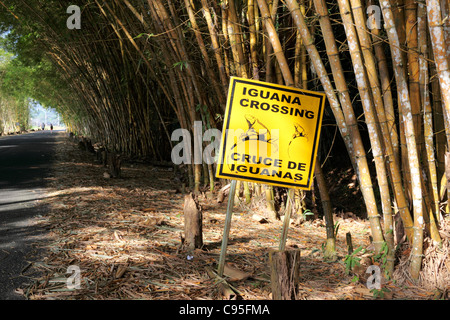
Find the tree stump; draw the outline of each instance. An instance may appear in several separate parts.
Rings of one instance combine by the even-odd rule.
[[[85,143],[86,151],[87,151],[91,153],[95,153],[95,149],[93,145],[92,146],[92,141],[90,139],[86,139]]]
[[[121,162],[120,155],[117,154],[113,152],[109,153],[108,151],[107,156],[107,160],[109,172],[110,176],[114,178],[119,178],[121,175]]]
[[[184,208],[185,232],[185,243],[186,247],[190,252],[197,248],[201,248],[203,246],[202,231],[202,212],[197,200],[193,193],[189,193],[191,194],[185,196]]]
[[[91,140],[85,137],[82,137],[78,144],[79,148],[86,151],[93,153],[95,153],[95,150],[92,144]]]
[[[271,276],[272,298],[274,300],[292,300],[296,299],[300,268],[300,250],[286,250],[282,251],[274,250],[269,251],[269,261],[271,268]]]
[[[96,153],[97,161],[103,165],[105,168],[107,165],[107,152],[105,147],[99,147],[96,151]]]

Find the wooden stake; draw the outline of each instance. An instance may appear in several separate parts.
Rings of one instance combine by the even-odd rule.
[[[287,238],[287,234],[289,227],[292,208],[292,203],[294,199],[294,191],[296,191],[292,188],[288,190],[288,194],[285,213],[283,220],[283,224],[281,237],[279,246],[279,250],[282,251],[285,249],[286,240]]]

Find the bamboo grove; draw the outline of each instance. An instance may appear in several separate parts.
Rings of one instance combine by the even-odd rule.
[[[325,92],[327,97],[327,113],[339,132],[358,179],[376,252],[388,251],[385,272],[391,276],[394,266],[395,245],[404,233],[411,247],[410,270],[413,279],[419,279],[425,237],[431,237],[436,244],[441,242],[439,227],[448,212],[446,204],[450,171],[445,171],[450,139],[450,77],[449,72],[450,32],[449,3],[445,0],[338,0],[327,2],[323,0],[141,0],[81,1],[81,28],[72,30],[66,27],[68,1],[6,0],[1,2],[3,32],[8,30],[9,48],[31,64],[45,60],[52,62],[55,72],[45,76],[49,83],[59,84],[57,89],[46,89],[53,97],[50,103],[60,111],[72,131],[80,132],[118,152],[163,160],[167,158],[174,143],[170,132],[179,127],[193,131],[194,121],[203,121],[204,129],[221,128],[229,80],[232,75]],[[315,178],[327,224],[327,252],[331,255],[334,249],[331,209],[333,200],[329,196],[321,166],[317,165]],[[188,167],[189,179],[197,191],[202,182],[214,184],[213,165],[195,164]],[[256,193],[266,192],[269,205],[273,207],[272,188],[241,183],[248,202],[251,188]],[[296,207],[300,208],[305,192],[296,192]],[[321,164],[326,160],[324,154],[319,154]],[[376,175],[370,175],[372,167]]]

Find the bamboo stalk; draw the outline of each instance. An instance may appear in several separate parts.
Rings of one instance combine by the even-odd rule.
[[[306,48],[303,44],[303,40],[301,36],[301,34],[299,34],[299,36],[302,40],[302,45],[300,49],[301,59],[301,74],[302,84],[303,88],[307,88],[308,76],[307,55]],[[304,3],[305,0],[301,0],[300,5],[300,10],[304,16],[305,14],[306,16],[306,11]],[[296,33],[299,33],[298,29]],[[310,6],[311,4],[313,2],[310,2]]]
[[[252,76],[253,79],[259,80],[258,54],[256,47],[257,42],[256,25],[257,24],[255,16],[254,0],[248,0],[248,5],[247,3],[248,9],[247,13],[248,15],[248,19],[250,39],[250,48]]]
[[[440,1],[441,7],[441,16],[443,20],[444,25],[443,27],[445,32],[444,33],[445,40],[446,42],[447,52],[450,52],[450,17],[449,19],[450,13],[450,4],[448,0],[442,0]]]
[[[400,45],[398,35],[394,23],[391,7],[388,2],[382,2],[381,7],[390,44],[391,54],[393,58],[394,71],[398,90],[400,95],[403,112],[403,118],[405,126],[405,133],[408,152],[408,157],[410,165],[410,171],[412,182],[412,194],[414,210],[414,231],[412,244],[413,246],[411,253],[411,274],[414,279],[418,279],[421,266],[423,249],[423,233],[424,223],[422,197],[421,174],[414,127],[412,116],[412,111],[405,72],[403,68],[404,62],[400,49]]]
[[[238,21],[235,2],[234,0],[228,0],[228,17],[229,19],[227,27],[229,38],[230,36],[230,41],[233,52],[234,60],[237,65],[237,74],[241,77],[248,78],[248,74],[245,59],[244,51],[243,51],[241,31]]]
[[[203,12],[206,20],[211,40],[212,47],[218,67],[219,74],[224,93],[226,93],[227,87],[227,77],[224,63],[222,58],[220,45],[219,44],[219,40],[217,35],[216,28],[212,19],[207,0],[201,0]],[[223,106],[223,110],[225,110],[224,108]]]
[[[358,36],[361,47],[364,60],[360,58],[360,54],[355,56],[354,66],[360,66],[365,65],[367,73],[367,81],[363,69],[359,74],[362,79],[361,84],[358,84],[359,90],[366,91],[366,86],[370,84],[373,101],[373,105],[377,112],[371,116],[377,124],[373,130],[379,125],[381,129],[385,153],[391,173],[391,177],[393,181],[393,186],[397,196],[399,205],[403,219],[407,228],[412,228],[412,223],[401,183],[399,165],[394,154],[388,122],[385,112],[384,103],[381,95],[381,91],[376,69],[376,61],[371,49],[372,43],[367,30],[360,0],[351,0],[351,6]],[[389,276],[392,274],[394,265],[394,254],[393,217],[391,203],[389,193],[389,187],[384,168],[382,151],[380,151],[377,168],[377,177],[379,181],[380,192],[385,228],[384,237],[388,245],[388,262],[386,266],[386,270]],[[369,104],[367,110],[371,113],[370,98],[370,94],[361,94],[364,103]],[[352,32],[351,20],[350,18],[346,25],[348,33]],[[356,40],[351,48],[358,48],[358,44]],[[373,148],[374,156],[377,149]],[[369,124],[366,114],[366,123]],[[358,72],[355,71],[358,80]],[[408,236],[411,237],[411,232]]]
[[[348,152],[353,156],[353,145],[345,119],[344,114],[341,109],[337,98],[334,92],[334,89],[328,76],[326,70],[318,52],[313,42],[312,37],[301,14],[298,14],[301,12],[297,3],[293,1],[286,1],[287,4],[298,30],[301,34],[304,45],[307,49],[308,53],[316,71],[319,74],[320,80],[323,86],[342,136],[346,145]]]
[[[446,184],[440,183],[441,177],[445,177],[445,155],[447,146],[446,141],[446,133],[444,121],[444,114],[442,109],[439,82],[436,71],[436,66],[433,62],[429,64],[431,89],[430,96],[432,100],[433,120],[434,131],[436,146],[437,174],[438,180],[439,200],[443,200],[444,195],[444,191],[446,188]],[[428,56],[433,60],[434,55],[433,54],[429,37],[428,36],[427,47]],[[448,212],[448,205],[445,206],[445,211]]]
[[[315,167],[315,177],[319,191],[323,210],[326,223],[326,231],[327,237],[324,254],[324,258],[328,260],[334,261],[337,255],[335,246],[336,242],[335,234],[334,230],[333,213],[332,205],[328,190],[324,176],[319,161]]]
[[[446,44],[444,27],[443,27],[441,15],[441,9],[439,1],[435,0],[426,0],[427,10],[427,15],[431,41],[436,65],[437,73],[439,80],[443,105],[444,117],[448,118],[450,115],[450,74],[447,48]],[[447,139],[447,144],[450,145],[450,134],[449,132],[450,128],[446,124]]]
[[[250,204],[251,202],[251,194],[249,186],[249,182],[248,181],[244,181],[243,183],[244,191],[244,195],[246,200],[246,204]]]
[[[378,178],[383,208],[384,213],[390,215],[390,207],[389,190],[387,180],[387,175],[384,164],[381,143],[378,137],[380,136],[378,132],[376,116],[374,110],[373,101],[369,91],[370,85],[364,67],[363,59],[359,47],[357,35],[351,15],[351,11],[349,2],[345,0],[338,0],[341,16],[344,24],[357,83],[361,98],[367,125]],[[380,254],[384,240],[378,215],[367,215],[370,221],[372,233],[374,240],[375,251]]]
[[[315,167],[315,172],[324,211],[327,218],[327,226],[333,230],[332,234],[327,233],[327,258],[332,258],[335,252],[334,241],[334,234],[331,203],[319,162]],[[287,64],[285,63],[286,59],[282,51],[277,51],[280,49],[278,37],[274,33],[272,28],[273,24],[272,19],[268,14],[268,7],[265,0],[258,0],[259,7],[261,12],[261,16],[266,18],[265,27],[268,28],[268,33],[278,61],[286,83],[291,83],[293,86],[293,79]],[[291,206],[291,202],[293,199],[294,194],[293,190],[289,190],[288,203],[286,212],[290,214]],[[285,221],[284,226],[286,226],[286,221],[291,215],[285,217]],[[287,230],[287,227],[282,228]]]
[[[268,82],[273,82],[275,81],[273,77],[274,69],[273,48],[271,44],[270,40],[266,40],[265,43],[265,64],[266,74],[265,81]],[[270,0],[268,4],[271,17],[273,21],[276,17],[276,13],[278,8],[279,0]],[[264,29],[267,30],[265,26],[264,27],[265,21],[263,18],[262,22]],[[269,37],[266,30],[266,37],[269,38]]]
[[[427,164],[428,162],[428,171],[432,194],[432,199],[434,204],[433,208],[430,212],[431,234],[432,239],[437,242],[441,242],[440,236],[436,226],[439,219],[440,208],[439,203],[438,180],[436,168],[435,152],[434,147],[434,137],[432,113],[432,109],[429,96],[428,83],[429,83],[428,72],[427,51],[426,10],[423,3],[418,3],[418,46],[420,54],[419,59],[419,68],[420,72],[419,76],[420,88],[424,113],[423,117],[424,125],[424,136]]]
[[[264,21],[264,24],[268,34],[268,36],[272,46],[279,65],[285,81],[286,86],[294,86],[294,80],[290,71],[289,71],[287,59],[286,58],[275,28],[269,9],[265,0],[258,0],[258,5],[261,13],[261,17]]]
[[[375,55],[380,76],[381,87],[384,105],[384,110],[390,138],[393,150],[393,154],[396,162],[400,165],[399,136],[396,124],[394,106],[391,89],[391,84],[386,56],[385,55],[383,46],[384,42],[380,37],[380,29],[374,28],[371,31],[373,45],[375,51]],[[375,25],[376,21],[372,21],[372,25]],[[369,18],[375,19],[375,17],[373,16]]]
[[[217,96],[220,104],[224,106],[226,98],[224,94],[216,80],[216,76],[213,72],[213,70],[201,33],[197,24],[196,18],[193,9],[189,0],[184,0],[185,4],[194,33],[199,47],[202,55],[203,59],[202,59],[205,64],[206,69],[209,79],[212,83],[212,85]]]
[[[412,112],[416,135],[418,140],[418,152],[421,153],[421,143],[420,139],[422,139],[421,128],[422,120],[420,114],[421,109],[420,102],[421,101],[419,83],[418,47],[417,32],[417,3],[413,0],[405,0],[405,18],[406,22],[405,27],[407,50],[408,72],[409,88]]]
[[[294,74],[294,86],[299,88],[302,87],[303,82],[302,81],[302,72],[303,68],[302,67],[302,63],[301,48],[304,47],[302,43],[302,39],[300,33],[297,31],[296,37],[295,52]]]
[[[273,219],[276,220],[278,217],[278,215],[275,209],[274,201],[273,188],[273,187],[268,185],[264,185],[265,187],[265,197],[267,206],[267,210],[271,213]]]
[[[228,77],[230,77],[232,73],[231,69],[232,65],[229,58],[227,57],[229,56],[228,52],[225,48],[225,45],[230,42],[227,29],[228,13],[229,12],[225,9],[223,5],[221,7],[222,18],[222,22],[221,27],[222,25],[222,31],[221,35],[223,39],[223,43],[222,45],[224,48],[224,52],[223,50],[224,56],[224,61],[226,73]],[[237,73],[233,71],[233,75]]]
[[[363,187],[363,195],[370,199],[374,196],[370,194],[370,189],[371,183],[368,177],[364,176],[364,172],[368,172],[367,161],[366,161],[364,148],[357,127],[356,118],[354,115],[343,72],[339,58],[339,54],[334,39],[326,5],[324,1],[316,0],[315,3],[316,10],[319,15],[319,22],[320,22],[323,34],[327,34],[327,37],[324,38],[330,63],[335,79],[336,86],[340,95],[341,104],[344,110],[349,127],[353,129],[352,132],[353,140],[355,144],[356,156],[355,155],[357,165],[355,168],[356,172],[357,170],[360,181],[364,187],[364,182],[367,183],[367,192],[365,195]],[[403,212],[406,213],[406,218],[410,217],[407,204],[406,203],[402,205]],[[403,191],[401,183],[397,180],[397,189],[400,193]],[[366,180],[362,180],[362,177],[366,177]],[[397,197],[401,197],[402,193],[401,194]]]

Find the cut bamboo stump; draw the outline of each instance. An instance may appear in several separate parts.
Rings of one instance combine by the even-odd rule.
[[[197,248],[201,248],[203,246],[202,233],[202,212],[200,207],[193,193],[189,193],[191,194],[185,196],[184,208],[185,232],[185,245],[188,250],[192,251]]]
[[[120,155],[115,153],[116,152],[108,152],[107,155],[107,162],[108,172],[112,178],[120,178],[121,176],[121,159]]]
[[[107,152],[105,147],[101,147],[97,149],[96,152],[97,161],[103,165],[105,168],[107,165]]]
[[[352,233],[348,232],[346,234],[346,241],[347,245],[348,255],[351,255],[353,252],[353,247],[351,234]]]
[[[300,268],[300,250],[286,250],[282,251],[276,250],[271,250],[269,253],[269,261],[271,268],[271,276],[272,298],[274,300],[294,300],[296,299]]]

